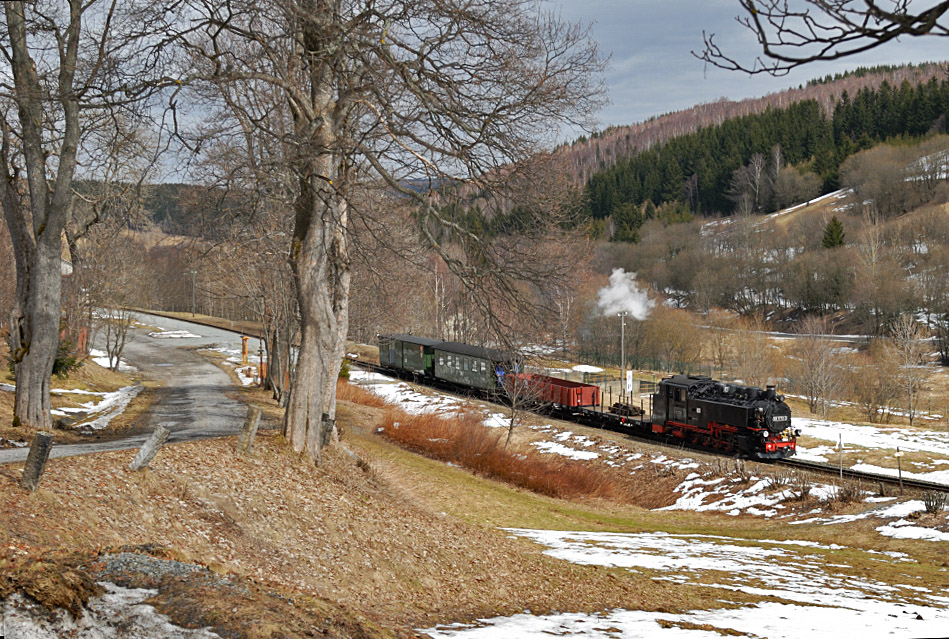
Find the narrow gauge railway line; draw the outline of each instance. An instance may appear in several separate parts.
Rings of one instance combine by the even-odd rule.
[[[949,492],[949,485],[904,477],[901,482],[899,477],[889,475],[859,471],[827,463],[810,461],[790,458],[792,459],[774,460],[775,464],[816,473],[834,476],[838,478],[842,476],[847,479],[892,485],[898,485],[915,490],[945,492]]]
[[[674,440],[662,435],[655,435],[642,427],[641,420],[605,412],[560,408],[536,413],[565,421],[622,434],[636,441],[667,446],[680,450],[687,450],[730,457],[735,456],[710,447],[684,445],[681,440]],[[435,379],[423,379],[418,375],[385,367],[373,362],[355,359],[347,359],[352,366],[405,380],[420,385],[503,405],[503,399],[492,393]],[[766,462],[800,470],[839,477],[842,469],[832,464],[808,461],[791,458]],[[899,477],[859,471],[844,467],[842,473],[845,478],[888,485],[900,485]],[[915,490],[949,492],[949,485],[903,477],[902,487]]]

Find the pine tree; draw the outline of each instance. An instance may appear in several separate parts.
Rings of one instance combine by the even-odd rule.
[[[841,223],[835,215],[827,224],[823,235],[822,246],[827,249],[832,249],[844,245],[845,241],[845,234]]]

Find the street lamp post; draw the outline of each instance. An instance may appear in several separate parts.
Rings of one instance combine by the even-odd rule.
[[[628,312],[624,311],[617,314],[621,320],[621,374],[620,378],[621,384],[621,398],[626,398],[625,397],[625,320]]]

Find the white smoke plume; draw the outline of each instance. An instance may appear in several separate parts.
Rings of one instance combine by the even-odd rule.
[[[638,320],[644,320],[655,306],[655,302],[649,299],[645,291],[640,289],[636,281],[636,273],[626,273],[621,267],[613,270],[609,280],[609,286],[602,288],[598,291],[598,306],[605,315],[613,315],[625,311],[632,317]]]

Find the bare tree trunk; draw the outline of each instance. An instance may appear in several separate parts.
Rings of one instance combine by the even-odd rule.
[[[301,178],[305,182],[303,193],[296,203],[297,217],[291,260],[296,281],[301,317],[302,336],[294,383],[286,416],[285,431],[295,452],[305,452],[319,464],[323,446],[329,442],[335,414],[335,387],[342,359],[348,322],[350,266],[346,235],[347,209],[330,180],[329,185],[323,176],[336,175],[336,164],[331,153],[326,153],[314,159],[312,176]]]
[[[58,347],[61,280],[60,260],[58,245],[55,249],[40,241],[33,262],[20,280],[26,280],[24,287],[18,286],[18,297],[11,316],[11,344],[14,348],[13,358],[17,390],[15,398],[14,424],[44,430],[51,428],[50,402],[49,393],[51,376]]]

